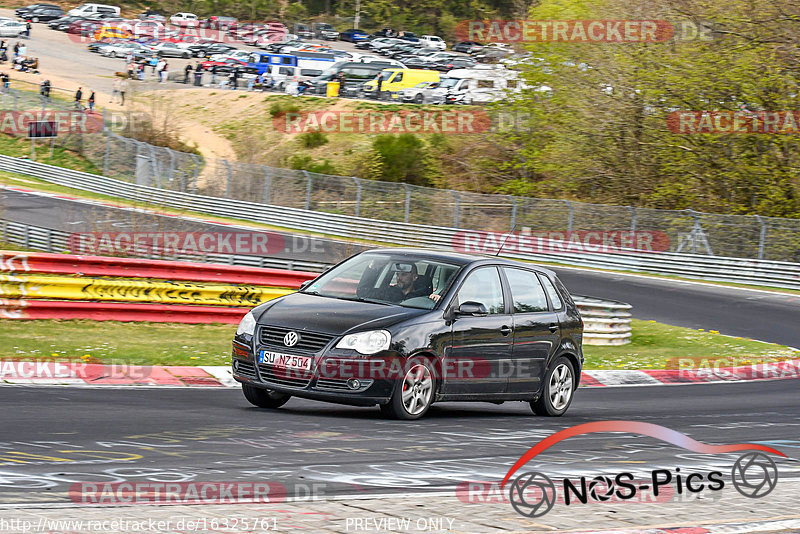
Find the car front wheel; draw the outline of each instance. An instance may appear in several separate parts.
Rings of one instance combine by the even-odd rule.
[[[242,389],[245,397],[252,405],[262,408],[277,409],[286,403],[292,396],[266,389],[256,387],[246,384],[242,384]]]
[[[561,416],[566,412],[570,405],[573,397],[575,385],[575,373],[572,362],[567,358],[563,356],[557,358],[546,375],[542,395],[535,401],[530,401],[530,406],[535,414],[543,416]]]
[[[407,363],[404,377],[396,386],[392,397],[388,404],[381,405],[381,410],[384,415],[397,419],[406,420],[413,420],[422,417],[428,410],[433,401],[435,388],[434,371],[429,361],[424,358],[414,358]]]

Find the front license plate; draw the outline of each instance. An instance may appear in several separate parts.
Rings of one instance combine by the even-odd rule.
[[[268,364],[278,367],[283,368],[301,369],[309,371],[311,370],[311,357],[307,357],[271,352],[264,350],[260,350],[259,355],[259,363]]]

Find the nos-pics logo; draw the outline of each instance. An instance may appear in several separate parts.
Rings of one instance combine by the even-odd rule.
[[[520,474],[509,485],[509,500],[513,508],[522,515],[530,518],[541,517],[550,511],[558,500],[566,505],[611,501],[625,501],[641,497],[644,492],[656,498],[661,494],[697,494],[707,491],[721,491],[725,486],[724,473],[720,471],[687,471],[677,467],[673,469],[654,469],[648,475],[636,477],[631,472],[621,472],[616,474],[553,480],[543,473],[530,471]],[[655,424],[629,421],[602,421],[579,425],[565,429],[542,440],[524,454],[510,469],[501,484],[503,488],[519,469],[544,450],[569,437],[596,432],[627,432],[653,437],[696,453],[713,454],[748,451],[736,460],[730,471],[730,479],[735,489],[742,495],[749,498],[761,498],[772,492],[778,482],[778,470],[774,461],[766,453],[786,457],[783,453],[767,446],[756,444],[711,445],[699,442],[679,432]]]

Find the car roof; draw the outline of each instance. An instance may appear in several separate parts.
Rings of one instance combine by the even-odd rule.
[[[525,263],[489,255],[476,255],[459,253],[439,250],[406,248],[379,248],[366,251],[362,254],[381,254],[407,256],[411,258],[429,259],[435,261],[441,261],[447,263],[454,263],[461,266],[471,264],[506,265],[504,266],[531,268],[547,274],[554,277],[555,273],[551,270],[535,264]]]

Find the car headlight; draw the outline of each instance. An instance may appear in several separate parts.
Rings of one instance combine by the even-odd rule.
[[[376,353],[389,348],[391,341],[391,335],[388,331],[382,330],[371,331],[347,335],[337,344],[336,348],[354,350],[361,354],[368,355]]]
[[[241,321],[237,329],[236,334],[238,336],[247,334],[248,335],[253,335],[255,330],[256,325],[256,321],[252,313],[253,312],[248,312]]]

